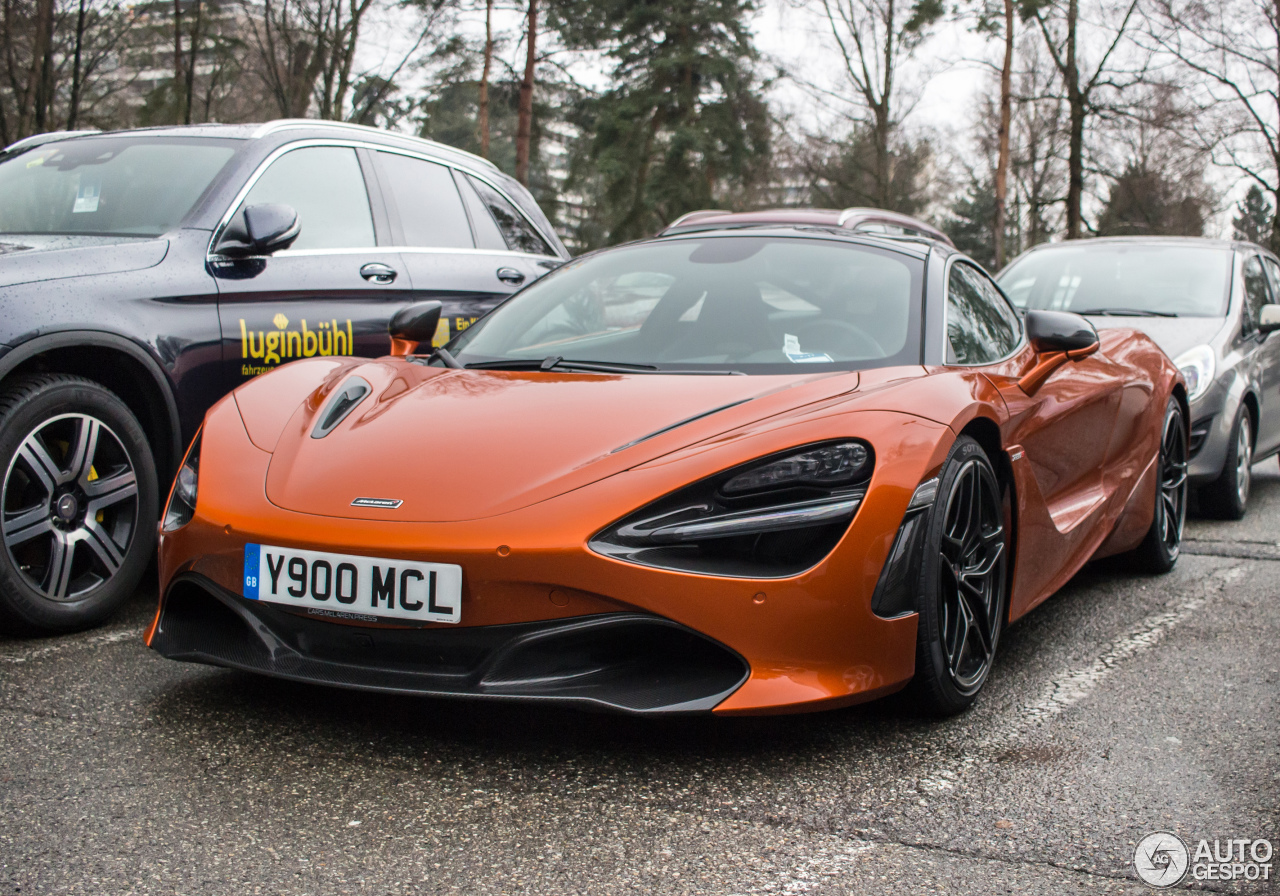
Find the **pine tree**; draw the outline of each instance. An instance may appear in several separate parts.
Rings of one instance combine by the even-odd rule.
[[[1256,185],[1251,185],[1243,200],[1237,205],[1238,215],[1233,218],[1234,237],[1239,240],[1244,240],[1260,245],[1267,245],[1271,239],[1273,211],[1271,204],[1261,189]]]
[[[578,123],[585,137],[572,162],[574,188],[595,199],[580,225],[579,243],[586,245],[627,240],[649,235],[687,211],[731,203],[733,195],[763,175],[769,163],[770,130],[747,19],[754,8],[752,0],[558,0],[548,10],[562,38],[573,47],[605,47],[613,64],[610,89],[579,107]]]

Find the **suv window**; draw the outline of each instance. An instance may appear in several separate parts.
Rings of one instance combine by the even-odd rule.
[[[362,172],[354,149],[343,147],[307,147],[288,152],[272,163],[250,190],[242,205],[281,203],[295,208],[302,231],[291,249],[362,248],[376,245],[371,210]]]
[[[506,198],[486,183],[468,175],[468,179],[495,222],[504,240],[506,247],[510,250],[542,255],[556,255],[538,233]]]
[[[384,179],[384,191],[398,212],[405,244],[409,246],[455,248],[474,248],[474,243],[468,218],[450,170],[444,165],[394,153],[379,152],[377,156]]]
[[[1245,260],[1243,270],[1245,305],[1242,316],[1242,329],[1247,335],[1256,331],[1261,307],[1271,301],[1269,288],[1260,258],[1254,254]]]
[[[973,266],[957,261],[949,274],[946,312],[948,341],[948,363],[969,365],[990,363],[1008,355],[1020,341],[1021,324],[1015,312],[991,282]]]

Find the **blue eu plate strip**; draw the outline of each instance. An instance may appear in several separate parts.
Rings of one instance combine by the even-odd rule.
[[[246,598],[257,600],[259,595],[260,544],[246,544],[244,548],[244,574],[243,593]]]

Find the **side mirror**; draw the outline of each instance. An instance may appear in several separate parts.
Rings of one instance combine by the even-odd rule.
[[[1099,342],[1096,330],[1084,317],[1073,313],[1041,310],[1029,310],[1025,316],[1025,328],[1031,347],[1039,354],[1069,352],[1078,357],[1097,349]]]
[[[1269,333],[1280,328],[1280,304],[1267,304],[1262,306],[1259,315],[1259,329],[1264,333]]]
[[[268,254],[289,247],[300,235],[300,225],[296,211],[291,206],[280,204],[259,204],[246,207],[234,217],[225,230],[217,248],[219,254],[237,257]]]
[[[1040,357],[1039,362],[1019,380],[1018,385],[1028,395],[1034,394],[1056,369],[1070,361],[1085,357],[1098,350],[1099,342],[1096,330],[1085,318],[1073,313],[1036,310],[1029,310],[1025,316],[1025,326],[1028,339],[1033,349]]]
[[[430,344],[436,333],[442,313],[442,304],[438,301],[424,301],[404,307],[392,317],[388,327],[391,338],[391,356],[404,357],[415,352],[419,344],[424,343]]]

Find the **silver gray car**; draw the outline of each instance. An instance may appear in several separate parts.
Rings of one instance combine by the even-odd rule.
[[[1248,501],[1251,464],[1280,451],[1280,336],[1274,335],[1280,320],[1280,259],[1252,243],[1171,237],[1123,237],[1040,245],[1020,255],[997,277],[1001,287],[1018,308],[1070,311],[1088,317],[1098,328],[1129,327],[1146,332],[1170,356],[1186,378],[1190,408],[1190,483],[1197,488],[1201,513],[1228,519],[1242,518]]]

